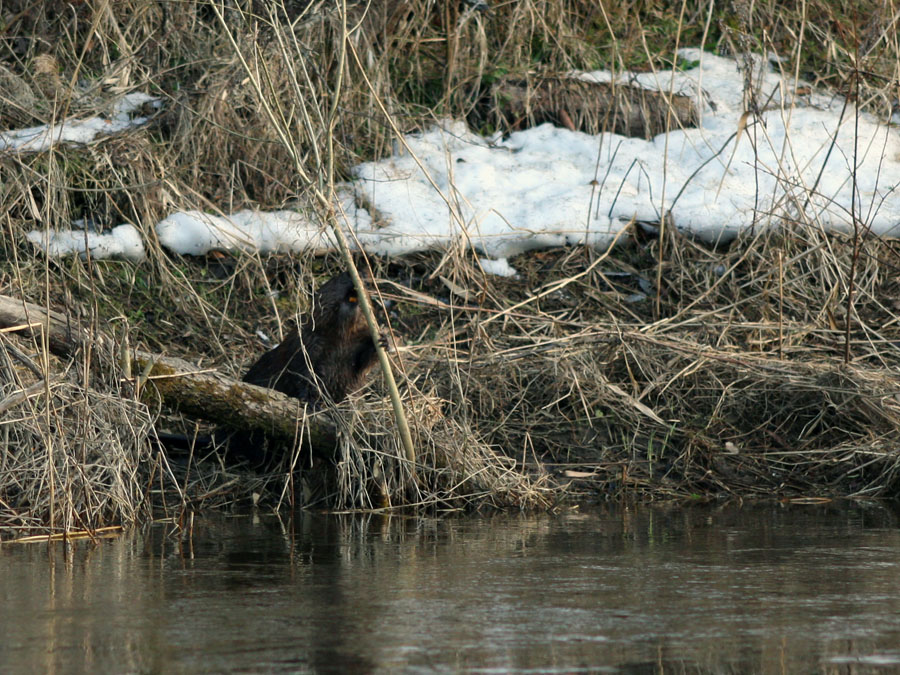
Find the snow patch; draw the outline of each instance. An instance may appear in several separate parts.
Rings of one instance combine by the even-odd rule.
[[[116,227],[107,233],[98,233],[81,230],[71,230],[54,232],[34,230],[26,234],[26,239],[38,247],[51,257],[60,257],[76,253],[86,258],[88,251],[93,259],[116,257],[138,262],[145,258],[145,252],[140,233],[133,225],[124,224]]]
[[[270,253],[330,250],[333,246],[333,234],[330,229],[324,230],[312,224],[301,214],[291,211],[264,212],[253,210],[245,210],[226,216],[217,216],[195,211],[178,212],[166,218],[157,225],[157,234],[162,244],[176,253],[190,255],[203,255],[212,250]]]
[[[112,111],[108,118],[94,117],[81,120],[70,118],[61,123],[4,132],[0,132],[0,151],[5,150],[24,152],[43,152],[58,143],[85,144],[89,143],[99,136],[117,133],[132,127],[140,126],[147,122],[149,118],[140,116],[132,117],[131,113],[148,102],[158,109],[162,104],[157,98],[141,92],[134,92],[126,95],[114,103]]]
[[[480,258],[479,263],[485,273],[497,276],[506,277],[513,277],[517,276],[517,271],[509,263],[507,259],[500,259],[496,260],[485,258]]]
[[[515,274],[507,259],[530,249],[581,244],[605,249],[630,221],[657,223],[665,212],[677,228],[710,241],[731,239],[746,228],[778,226],[785,218],[829,230],[847,230],[861,223],[874,235],[900,235],[900,137],[896,129],[867,114],[845,110],[843,98],[816,93],[808,85],[774,73],[772,61],[758,56],[744,64],[695,49],[681,50],[682,63],[696,65],[688,70],[620,74],[620,81],[692,97],[700,113],[701,127],[675,130],[648,140],[607,133],[590,135],[544,124],[503,138],[474,135],[462,122],[448,122],[405,138],[391,157],[353,168],[354,181],[342,187],[335,206],[350,237],[371,253],[394,256],[432,248],[473,247],[490,273]],[[200,255],[214,249],[254,252],[320,251],[334,247],[334,233],[294,211],[242,211],[225,217],[187,210],[167,217],[156,226],[161,243],[177,253]],[[101,120],[103,126],[136,123],[123,111],[138,100],[130,98],[113,120]],[[745,99],[743,67],[752,69],[748,75],[758,99],[753,105]],[[589,81],[608,82],[614,78],[608,71],[572,74]],[[75,125],[68,122],[46,136],[62,138]],[[755,105],[763,110],[757,117],[744,113]]]

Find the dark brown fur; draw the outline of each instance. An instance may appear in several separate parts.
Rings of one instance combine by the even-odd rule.
[[[363,314],[359,308],[350,274],[343,273],[324,284],[314,296],[312,313],[303,322],[299,331],[295,330],[278,346],[262,355],[248,370],[242,379],[246,382],[280,391],[288,395],[316,405],[324,398],[339,402],[362,385],[365,375],[375,362],[376,350]],[[202,441],[182,435],[159,432],[159,440],[167,451],[186,452],[197,447],[224,444],[231,458],[243,460],[259,468],[270,467],[281,458],[284,447],[278,444],[271,446],[263,432],[248,431],[218,432]]]
[[[314,297],[312,313],[302,323],[300,330],[293,330],[281,344],[261,356],[249,369],[242,379],[246,382],[274,389],[301,400],[316,402],[323,397],[337,403],[361,386],[366,374],[375,362],[376,350],[365,319],[359,306],[351,277],[345,272],[331,279],[320,288]]]

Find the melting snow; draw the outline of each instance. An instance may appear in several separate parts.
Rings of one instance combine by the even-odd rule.
[[[88,144],[98,136],[117,133],[145,123],[148,117],[132,117],[131,113],[146,103],[159,107],[160,103],[157,98],[144,93],[136,92],[125,95],[116,102],[109,118],[93,117],[81,120],[71,118],[54,125],[45,125],[19,130],[0,132],[0,151],[6,150],[24,152],[38,152],[46,150],[58,143]]]
[[[54,232],[31,231],[26,235],[27,239],[51,256],[57,257],[77,253],[83,256],[87,250],[93,258],[102,258],[117,257],[137,261],[143,260],[145,256],[144,246],[140,234],[136,228],[129,224],[123,224],[104,234],[81,230],[73,230]]]
[[[653,223],[666,211],[678,228],[708,240],[729,239],[750,226],[776,226],[786,217],[831,230],[852,228],[851,209],[875,235],[900,235],[900,137],[895,129],[866,114],[859,115],[839,97],[810,93],[807,85],[783,78],[758,58],[752,75],[761,117],[745,116],[744,76],[735,61],[688,48],[680,55],[698,66],[684,71],[622,75],[622,81],[693,97],[701,114],[701,128],[677,130],[646,140],[608,133],[591,135],[546,125],[511,134],[508,138],[477,136],[460,123],[447,123],[404,139],[391,158],[359,165],[353,171],[355,180],[338,195],[345,226],[369,252],[387,255],[458,245],[474,246],[486,271],[497,274],[514,274],[507,258],[534,248],[582,243],[605,248],[631,219]],[[223,218],[190,211],[173,214],[157,225],[159,240],[174,252],[197,255],[213,249],[271,252],[329,248],[333,236],[296,211],[242,212]],[[610,81],[609,72],[575,74],[587,80]],[[854,171],[856,176],[856,201],[851,207]]]

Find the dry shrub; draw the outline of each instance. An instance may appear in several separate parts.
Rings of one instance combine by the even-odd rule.
[[[435,396],[415,391],[407,400],[406,415],[412,422],[417,457],[413,477],[396,432],[392,410],[385,399],[372,404],[360,398],[340,407],[343,413],[339,422],[342,433],[336,475],[336,494],[331,503],[339,508],[381,508],[393,506],[437,507],[442,509],[489,506],[526,509],[549,506],[557,490],[539,475],[531,475],[514,459],[481,440],[478,430],[445,414],[446,402]]]
[[[895,301],[900,281],[897,242],[825,234],[812,225],[794,225],[779,232],[751,235],[719,251],[670,234],[658,316],[652,286],[659,242],[633,243],[613,256],[593,260],[590,252],[558,251],[518,258],[524,279],[509,281],[457,273],[451,286],[470,294],[470,302],[455,301],[442,281],[411,272],[415,290],[446,304],[437,310],[407,294],[397,293],[398,312],[407,329],[430,337],[414,348],[418,373],[424,370],[451,414],[465,420],[486,441],[533,469],[542,461],[573,481],[573,487],[609,495],[634,492],[650,497],[708,494],[773,495],[895,495],[900,458],[891,443],[899,435],[900,307]],[[849,302],[849,278],[854,278],[853,303]],[[404,313],[406,305],[418,305],[415,313]]]
[[[642,442],[645,446],[630,465],[629,480],[642,489],[652,489],[658,480],[675,493],[723,493],[769,495],[887,495],[896,492],[897,452],[887,450],[900,429],[900,404],[895,395],[900,379],[879,368],[843,365],[838,357],[813,363],[706,346],[685,338],[654,338],[631,332],[623,336],[622,350],[609,366],[609,378],[625,376],[626,359],[641,364],[636,379],[646,405],[667,423],[668,427],[646,417],[639,409],[627,410],[628,403],[610,392],[601,404],[647,440],[654,432],[665,443]]]
[[[112,524],[126,526],[149,514],[147,481],[156,467],[148,440],[153,418],[145,405],[130,398],[115,386],[86,377],[79,363],[55,364],[54,373],[40,378],[13,363],[29,362],[33,371],[42,372],[25,352],[5,341],[0,347],[2,382],[0,429],[0,529],[4,538],[30,532],[55,533],[92,530]]]

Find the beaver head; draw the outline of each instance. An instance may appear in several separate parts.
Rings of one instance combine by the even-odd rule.
[[[359,306],[359,298],[351,277],[349,273],[345,272],[333,278],[320,287],[313,300],[313,310],[307,329],[313,331],[317,334],[330,335],[338,341],[361,332],[368,333],[368,327],[364,316]]]

